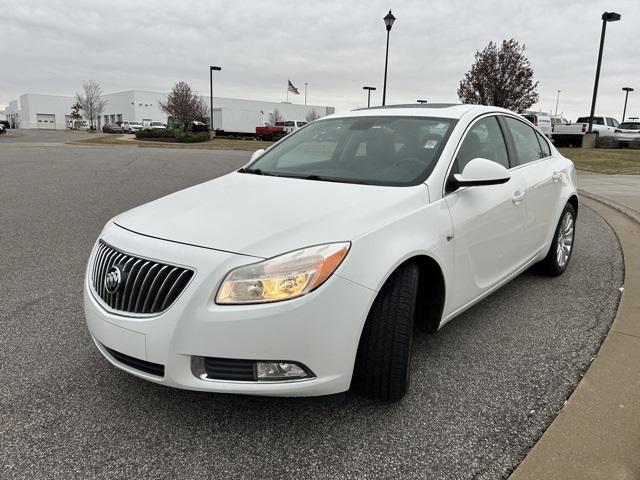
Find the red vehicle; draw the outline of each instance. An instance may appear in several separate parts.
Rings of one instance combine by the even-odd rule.
[[[266,126],[260,126],[256,127],[256,138],[259,140],[272,141],[276,141],[284,137],[287,133],[283,126],[274,126],[268,125]]]

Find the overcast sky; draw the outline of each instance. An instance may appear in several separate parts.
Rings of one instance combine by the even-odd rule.
[[[596,114],[622,117],[624,85],[633,87],[626,116],[640,116],[640,56],[638,49],[640,18],[640,0],[593,1],[579,0],[368,1],[158,1],[21,0],[4,2],[0,14],[0,35],[3,40],[0,52],[0,108],[26,92],[71,95],[80,90],[82,80],[93,79],[100,83],[105,93],[127,90],[168,91],[177,80],[188,81],[200,94],[209,95],[208,64],[219,65],[224,69],[215,75],[215,96],[285,101],[287,77],[304,93],[304,82],[309,82],[308,104],[335,106],[339,112],[365,105],[366,99],[363,84],[377,87],[371,102],[380,104],[384,65],[385,31],[382,18],[391,7],[397,19],[391,33],[387,103],[413,103],[418,98],[436,102],[457,102],[457,84],[473,62],[473,54],[492,40],[498,42],[512,37],[525,44],[539,84],[540,101],[534,109],[555,110],[556,91],[561,89],[559,110],[571,119],[589,114],[603,10],[622,13],[622,20],[608,25]],[[305,95],[290,95],[290,101],[303,104]]]

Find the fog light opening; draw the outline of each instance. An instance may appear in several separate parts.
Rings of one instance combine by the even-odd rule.
[[[290,380],[306,378],[311,376],[309,372],[299,364],[290,362],[256,362],[256,375],[258,381],[275,381]]]

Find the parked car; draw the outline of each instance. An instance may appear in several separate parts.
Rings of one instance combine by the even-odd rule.
[[[142,130],[143,126],[138,122],[123,121],[121,125],[121,129],[122,133],[133,133],[137,131]]]
[[[6,133],[5,127],[4,124],[0,123],[0,134],[2,134]]]
[[[621,147],[629,146],[629,144],[633,142],[638,142],[640,145],[640,122],[622,122],[614,132],[615,138],[618,140]]]
[[[298,121],[286,120],[288,121],[276,122],[275,126],[284,128],[285,134],[292,133],[308,123],[309,122],[303,121]]]
[[[9,130],[7,129],[11,128],[10,122],[6,120],[2,120],[1,122],[0,120],[0,124],[3,125],[5,130]]]
[[[534,125],[538,127],[540,131],[550,139],[552,131],[552,121],[551,117],[539,114],[523,114],[522,116],[529,121]]]
[[[255,128],[255,132],[257,140],[272,141],[276,141],[284,137],[287,133],[284,128],[285,127],[279,126],[266,125],[264,126],[259,126]]]
[[[512,111],[487,106],[436,104],[368,108],[325,117],[289,135],[267,150],[256,151],[245,168],[146,204],[116,216],[106,224],[92,250],[84,283],[84,302],[87,325],[99,351],[113,365],[146,380],[173,387],[215,392],[279,396],[315,396],[355,389],[379,400],[399,400],[409,387],[411,346],[414,327],[431,333],[536,263],[551,276],[562,275],[571,259],[578,203],[575,166],[558,152],[538,129]]]
[[[119,125],[115,124],[105,124],[102,128],[102,132],[105,133],[121,133],[122,131],[121,127]]]
[[[147,129],[152,130],[166,130],[166,125],[161,122],[151,121],[153,122],[149,122]]]
[[[587,131],[590,117],[578,117],[575,123],[566,124],[559,124],[555,125],[552,135],[552,140],[556,146],[582,146],[582,138]],[[593,130],[599,137],[613,136],[615,130],[619,124],[616,119],[609,117],[597,117],[593,116]]]
[[[188,124],[187,130],[193,132],[209,132],[209,128],[208,128],[207,124],[204,123],[199,121],[193,121]]]

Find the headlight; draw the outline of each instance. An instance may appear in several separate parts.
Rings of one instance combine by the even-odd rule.
[[[224,280],[216,296],[216,304],[236,304],[273,302],[291,299],[301,296],[313,290],[326,281],[342,262],[350,247],[350,242],[340,242],[308,247],[281,255],[258,263],[237,268],[231,271]]]

